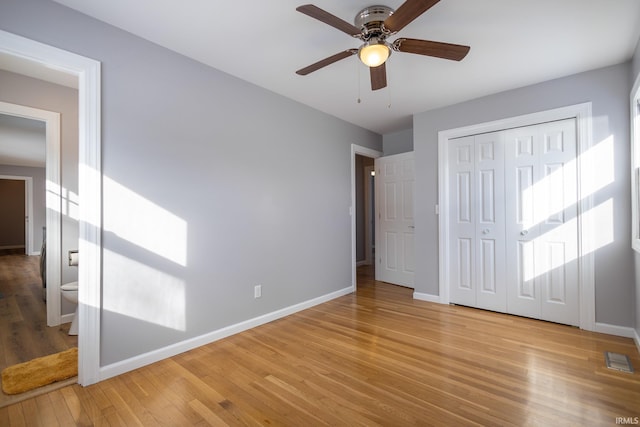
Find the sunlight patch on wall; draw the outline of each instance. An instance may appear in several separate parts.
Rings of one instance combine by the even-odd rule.
[[[587,230],[594,230],[593,235],[589,236],[584,236],[583,245],[583,249],[584,253],[591,253],[609,244],[614,242],[614,212],[613,197],[609,199],[593,208],[584,214],[582,219]]]
[[[104,230],[111,232],[123,239],[182,266],[186,266],[187,260],[187,223],[182,219],[111,179],[105,176],[103,183],[104,198],[110,202],[104,204]]]
[[[74,192],[70,191],[63,187],[62,190],[62,214],[67,216],[78,221],[79,217],[79,204],[78,206],[79,199],[78,195]]]
[[[62,194],[62,190],[60,186],[54,183],[47,179],[46,184],[46,205],[48,209],[52,209],[56,212],[61,213],[62,210],[61,206]]]
[[[186,307],[185,284],[183,280],[121,255],[109,250],[104,249],[104,270],[105,285],[103,289],[103,309],[129,317],[180,331],[186,331]]]
[[[75,220],[79,220],[79,196],[75,193],[48,180],[46,182],[46,206],[65,216]]]
[[[584,170],[595,171],[595,173],[582,174],[586,179],[581,183],[582,187],[582,194],[586,197],[594,194],[608,185],[614,182],[615,178],[614,161],[614,137],[611,135],[592,147],[582,155],[582,162]]]

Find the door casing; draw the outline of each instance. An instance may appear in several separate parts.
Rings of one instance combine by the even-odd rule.
[[[60,113],[10,103],[0,102],[0,113],[18,117],[45,122],[46,169],[45,178],[46,217],[45,224],[48,237],[46,265],[47,283],[46,295],[47,299],[47,326],[58,326],[61,322],[61,301],[60,296],[61,274],[61,219],[60,215],[61,209],[60,189],[61,185],[60,176]],[[30,219],[29,227],[30,241],[26,246],[33,245],[32,213],[32,203],[29,203],[28,215]]]
[[[79,122],[79,173],[78,177],[79,189],[79,242],[78,249],[82,256],[82,262],[78,268],[79,294],[78,382],[82,385],[89,385],[106,378],[101,374],[100,359],[100,323],[102,263],[101,245],[102,223],[102,173],[101,150],[101,91],[101,62],[1,30],[0,31],[0,53],[15,56],[77,76],[79,83],[78,92]]]
[[[355,214],[356,204],[356,168],[355,164],[356,160],[356,155],[359,155],[375,159],[380,157],[384,154],[382,152],[354,144],[351,144],[350,160],[351,170],[351,204],[349,208],[349,214],[351,217],[351,233],[352,273],[352,291],[356,291],[357,275],[357,262],[356,239],[356,218]]]

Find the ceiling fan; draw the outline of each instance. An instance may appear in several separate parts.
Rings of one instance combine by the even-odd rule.
[[[370,68],[371,87],[373,91],[387,87],[386,67],[385,63],[392,51],[410,53],[458,61],[462,60],[470,50],[469,46],[416,39],[404,38],[398,38],[392,43],[387,42],[387,38],[395,34],[440,1],[438,0],[406,0],[397,10],[384,6],[370,6],[362,10],[356,15],[353,25],[312,4],[299,6],[296,10],[361,40],[363,44],[357,49],[348,49],[326,58],[295,72],[304,76],[324,67],[351,56],[357,54],[361,61]]]

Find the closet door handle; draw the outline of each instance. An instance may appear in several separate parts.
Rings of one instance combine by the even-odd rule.
[[[526,236],[528,234],[528,230],[522,230],[520,233],[521,236]]]
[[[490,232],[490,230],[485,228],[485,229],[482,230],[482,234],[485,235],[489,234]]]

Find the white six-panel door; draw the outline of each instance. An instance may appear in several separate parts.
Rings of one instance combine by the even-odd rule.
[[[571,119],[521,128],[460,138],[450,141],[448,149],[449,169],[449,254],[450,302],[579,326],[579,306],[577,248],[577,187],[575,120]]]
[[[376,280],[414,288],[414,188],[415,180],[413,152],[409,152],[375,159],[376,176],[375,180],[376,202],[376,265],[375,270]]]
[[[508,301],[509,312],[516,314],[572,325],[579,326],[578,263],[577,259],[576,140],[574,119],[508,130],[506,134],[506,191],[510,196],[506,207],[507,252],[511,259],[507,266],[507,280],[509,284]]]
[[[497,311],[506,311],[504,197],[504,135],[498,132],[460,138],[449,143],[449,187],[452,191],[450,199],[451,204],[450,233],[451,242],[450,246],[451,274],[450,301],[456,303]]]

